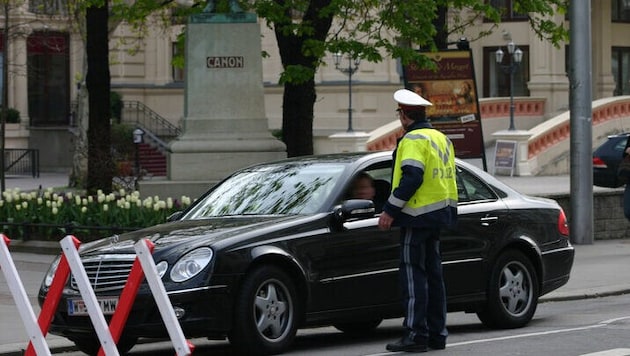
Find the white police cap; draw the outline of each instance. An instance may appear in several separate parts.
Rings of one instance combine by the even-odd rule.
[[[399,104],[400,107],[406,110],[414,108],[412,107],[425,106],[432,106],[433,104],[421,96],[414,92],[407,89],[400,89],[395,92],[393,96],[395,101]]]

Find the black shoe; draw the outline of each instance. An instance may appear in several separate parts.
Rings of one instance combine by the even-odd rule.
[[[445,341],[440,341],[432,339],[429,339],[428,342],[428,347],[434,350],[441,350],[445,349],[446,345]]]
[[[415,341],[407,335],[402,338],[396,342],[387,344],[385,349],[392,352],[426,352],[428,349],[426,341],[423,343]]]

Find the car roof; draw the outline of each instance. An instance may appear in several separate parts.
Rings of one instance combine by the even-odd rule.
[[[619,138],[626,137],[630,135],[630,132],[624,132],[620,133],[609,135],[606,137],[609,139],[615,138]]]

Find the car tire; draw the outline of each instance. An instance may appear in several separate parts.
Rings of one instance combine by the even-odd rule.
[[[492,270],[488,287],[486,305],[477,314],[484,325],[494,328],[517,328],[526,325],[532,318],[537,308],[539,292],[538,277],[530,260],[521,252],[514,250],[508,250],[500,255],[496,261]]]
[[[80,351],[88,355],[97,355],[101,346],[100,342],[96,336],[86,336],[84,337],[79,337],[70,339]],[[126,354],[135,346],[137,342],[137,338],[129,338],[121,337],[117,344],[117,348],[120,355]]]
[[[335,323],[333,326],[340,331],[344,332],[346,334],[354,336],[359,336],[371,333],[373,331],[382,323],[382,319],[372,319],[374,320],[358,321],[339,323]]]
[[[232,329],[228,334],[229,341],[241,354],[252,355],[283,353],[290,346],[294,339],[296,334],[301,307],[297,297],[297,292],[293,281],[287,274],[276,267],[270,266],[261,266],[246,276],[236,300],[234,312],[234,321]]]

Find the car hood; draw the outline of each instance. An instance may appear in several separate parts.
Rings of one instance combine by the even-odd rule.
[[[175,245],[186,244],[187,248],[220,243],[228,239],[254,237],[270,232],[270,229],[277,230],[283,226],[290,227],[303,220],[310,220],[305,216],[234,216],[232,217],[223,217],[195,220],[183,220],[166,223],[135,231],[109,237],[82,245],[79,253],[83,255],[106,253],[134,253],[133,246],[138,240],[146,238],[154,244],[154,252]]]

